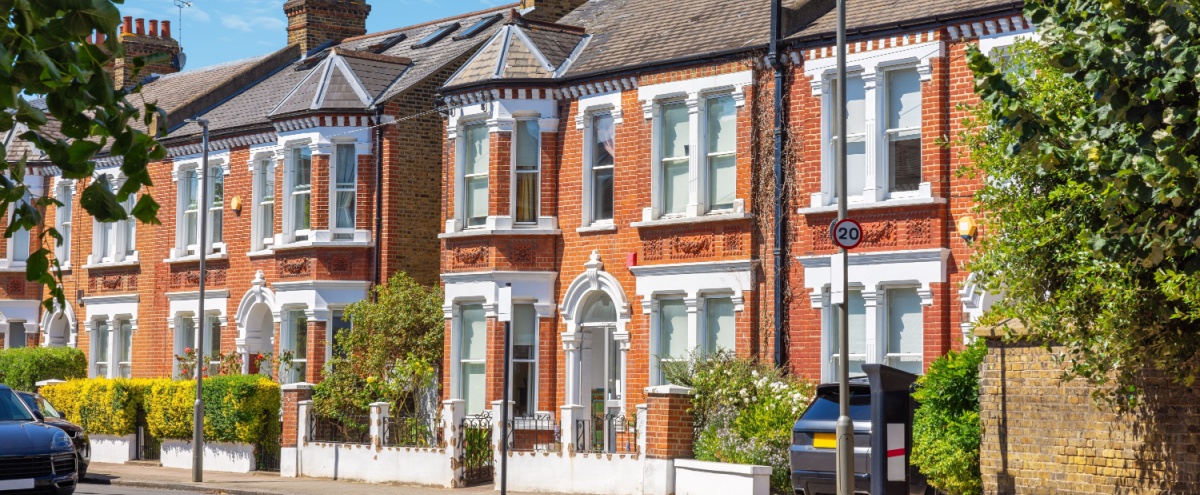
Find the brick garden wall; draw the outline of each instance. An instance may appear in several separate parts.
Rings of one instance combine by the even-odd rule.
[[[1120,414],[1108,407],[1095,405],[1090,395],[1094,389],[1082,381],[1060,382],[1063,369],[1053,358],[1062,348],[1054,347],[1049,351],[1037,344],[1010,344],[989,338],[987,355],[980,371],[980,403],[983,434],[981,461],[985,495],[1045,494],[1121,494],[1200,493],[1200,430],[1195,419],[1200,416],[1200,387],[1181,387],[1158,375],[1146,376],[1144,384],[1146,392],[1143,405],[1132,411]]]

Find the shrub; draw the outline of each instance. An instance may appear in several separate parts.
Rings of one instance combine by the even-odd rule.
[[[281,406],[279,385],[262,376],[223,376],[205,379],[203,393],[205,406],[204,431],[206,439],[210,441],[246,443],[251,444],[268,441],[280,435],[278,416]],[[176,439],[191,439],[193,432],[193,412],[195,396],[195,381],[156,380],[146,400],[147,421],[150,433],[154,437]]]
[[[14,389],[31,391],[35,389],[36,382],[49,379],[58,379],[69,380],[87,377],[87,359],[83,352],[78,349],[64,347],[58,348],[28,347],[0,351],[0,384],[4,384]]]
[[[928,373],[919,379],[914,396],[919,405],[914,418],[912,463],[926,476],[931,485],[950,495],[974,495],[982,493],[980,465],[980,445],[982,432],[979,413],[979,367],[986,353],[986,347],[979,341],[960,352],[951,352],[931,363]]]
[[[697,433],[694,446],[695,457],[699,460],[731,463],[764,465],[772,467],[771,484],[775,493],[791,493],[788,453],[790,447],[792,427],[812,399],[813,387],[809,383],[784,375],[777,368],[755,361],[738,358],[731,353],[723,351],[708,357],[693,356],[690,360],[662,363],[667,381],[694,388],[692,412]]]
[[[144,397],[155,380],[105,379],[81,379],[45,387],[39,392],[45,397],[70,421],[79,425],[92,434],[97,434],[121,436],[136,433],[139,412],[143,409]]]

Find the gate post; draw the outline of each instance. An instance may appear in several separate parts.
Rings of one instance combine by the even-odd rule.
[[[282,392],[283,423],[281,435],[280,473],[282,477],[298,477],[302,471],[299,462],[299,447],[307,442],[308,418],[308,404],[310,404],[313,391],[313,385],[306,383],[295,383],[281,386]]]
[[[569,456],[575,453],[580,446],[576,446],[577,434],[577,421],[585,418],[585,408],[581,405],[566,405],[561,407],[562,432],[560,436],[562,442],[563,454]],[[585,444],[583,448],[587,448],[585,439]]]
[[[492,401],[492,418],[494,462],[495,469],[498,471],[501,464],[501,443],[509,440],[502,435],[505,431],[502,424],[504,402],[501,400]],[[508,407],[507,416],[510,422],[513,422],[512,407],[514,402],[510,401],[507,406]]]
[[[384,444],[387,440],[386,436],[386,424],[389,417],[390,408],[390,404],[386,402],[377,402],[369,405],[370,417],[369,433],[372,448],[377,451],[381,449]]]
[[[465,415],[465,401],[461,399],[451,399],[443,401],[442,424],[442,434],[445,447],[445,452],[448,458],[449,474],[450,478],[445,486],[453,488],[460,487],[460,481],[463,477],[463,469],[462,460],[464,456],[464,447],[460,433]]]

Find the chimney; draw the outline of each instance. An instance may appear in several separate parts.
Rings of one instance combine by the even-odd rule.
[[[520,8],[522,17],[531,20],[545,22],[556,22],[564,16],[587,2],[587,0],[520,0]]]
[[[125,51],[124,56],[114,60],[109,68],[113,76],[114,86],[120,88],[133,86],[137,82],[133,77],[133,58],[159,53],[167,53],[171,58],[167,60],[145,65],[138,75],[142,79],[153,74],[169,74],[181,71],[181,67],[176,66],[176,56],[182,52],[177,40],[171,39],[169,21],[150,20],[150,29],[148,34],[145,29],[145,19],[136,19],[126,16],[122,25],[120,39]],[[98,35],[98,43],[103,43],[103,35]],[[162,31],[158,31],[161,23]]]
[[[339,42],[345,39],[366,34],[366,20],[372,8],[363,0],[288,0],[283,7],[288,20],[287,32],[289,45],[298,43],[302,53],[306,54],[310,51],[329,41]]]

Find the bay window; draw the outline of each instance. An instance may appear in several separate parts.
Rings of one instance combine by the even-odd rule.
[[[682,300],[659,300],[658,329],[658,359],[661,364],[688,359],[690,347],[689,336],[688,311],[686,303]],[[666,383],[665,376],[660,375],[656,383]]]
[[[116,319],[115,324],[118,338],[117,339],[118,350],[117,361],[118,371],[117,376],[123,378],[132,378],[132,343],[133,331],[132,322],[128,319]]]
[[[841,363],[845,361],[849,363],[849,370],[850,376],[863,376],[862,366],[872,361],[868,361],[867,336],[868,332],[865,308],[865,300],[861,290],[851,290],[847,296],[849,340],[848,354],[843,360],[839,336],[839,311],[837,307],[833,307],[828,310],[830,315],[828,332],[830,345],[830,367],[833,377],[839,377]]]
[[[705,355],[711,355],[720,350],[734,351],[736,342],[735,307],[731,297],[710,297],[705,300],[705,329],[703,350]]]
[[[662,189],[662,211],[664,215],[684,215],[689,202],[690,142],[691,131],[687,104],[683,102],[663,103],[661,110],[661,166],[660,173]]]
[[[184,232],[184,241],[187,255],[194,255],[199,253],[200,191],[200,176],[197,170],[193,169],[182,172],[181,187],[183,193],[182,204]]]
[[[308,349],[307,343],[308,337],[308,321],[304,310],[289,310],[284,313],[283,339],[282,352],[290,352],[292,356],[290,365],[284,362],[280,375],[285,383],[295,383],[306,380]]]
[[[592,121],[590,169],[591,187],[591,222],[612,222],[614,213],[614,191],[615,137],[614,120],[612,115],[606,113],[594,115]]]
[[[915,68],[888,71],[886,80],[887,92],[887,128],[885,132],[889,189],[896,192],[916,191],[921,183],[921,107],[920,76]]]
[[[486,407],[485,398],[486,385],[485,374],[486,341],[487,337],[486,327],[487,323],[485,310],[478,304],[460,305],[460,314],[458,352],[458,386],[456,392],[457,397],[465,402],[465,410],[468,415],[474,415],[483,412]]]
[[[223,216],[224,194],[224,177],[223,170],[220,166],[210,169],[208,178],[210,187],[210,203],[207,208],[209,226],[208,239],[211,244],[223,243]]]
[[[736,197],[736,106],[732,96],[724,95],[706,99],[707,140],[708,192],[707,203],[710,210],[733,210]]]
[[[538,220],[540,151],[540,126],[538,121],[533,119],[523,119],[517,121],[514,127],[514,187],[515,191],[514,220],[516,224],[536,224]]]
[[[55,227],[62,237],[62,244],[55,247],[55,256],[58,260],[61,266],[66,267],[70,265],[71,261],[71,253],[73,202],[72,194],[74,188],[73,184],[62,184],[57,188],[56,195],[56,200],[62,204],[56,208]]]
[[[199,255],[201,248],[208,253],[224,254],[224,222],[223,224],[225,162],[221,161],[218,165],[213,165],[206,171],[198,165],[188,165],[180,168],[177,173],[178,200],[177,219],[177,247],[172,252],[172,258],[182,258]],[[133,225],[118,226],[113,232],[121,238],[114,249],[117,253],[133,252],[135,230]],[[206,230],[203,247],[200,236],[202,223]],[[125,206],[131,211],[134,198],[130,197]],[[134,219],[130,216],[129,223],[134,223]]]
[[[488,127],[483,124],[475,124],[466,126],[464,134],[464,155],[463,159],[464,167],[463,195],[465,199],[464,212],[466,227],[483,227],[486,223],[488,214],[489,182],[489,144]]]
[[[94,323],[95,328],[93,333],[95,354],[93,358],[94,362],[95,373],[97,377],[109,377],[109,368],[111,357],[111,328],[107,320],[96,320]]]
[[[513,308],[512,323],[512,360],[511,396],[514,402],[513,410],[516,417],[530,417],[535,414],[537,406],[537,383],[538,319],[534,304],[515,304]]]
[[[133,214],[133,210],[136,203],[135,196],[131,193],[123,204],[127,217],[122,223],[124,251],[124,255],[126,259],[133,257],[136,252],[136,220]]]
[[[334,240],[353,240],[356,223],[357,156],[354,144],[338,144],[335,151],[336,163],[334,174]]]
[[[312,151],[307,146],[302,146],[291,149],[291,159],[289,202],[291,217],[291,227],[294,241],[305,241],[309,239],[311,234],[311,199],[312,185],[311,181]]]
[[[923,369],[923,325],[922,300],[915,289],[892,289],[886,291],[887,309],[887,346],[884,356],[884,364],[915,374],[921,374]]]
[[[254,178],[255,182],[254,187],[258,190],[257,201],[255,207],[254,220],[257,226],[255,244],[258,249],[262,249],[274,243],[275,197],[275,162],[271,159],[266,159],[259,162],[259,166]]]

